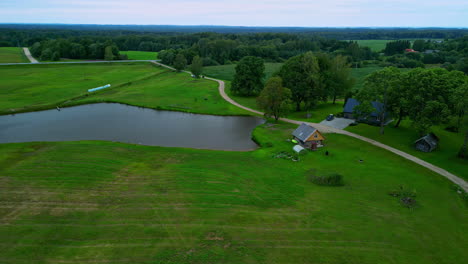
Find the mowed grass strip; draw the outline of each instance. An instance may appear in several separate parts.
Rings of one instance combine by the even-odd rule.
[[[208,80],[191,78],[188,74],[176,73],[149,63],[105,63],[101,64],[37,65],[4,66],[0,68],[0,75],[3,81],[0,85],[0,114],[5,114],[54,108],[58,105],[63,106],[87,103],[108,102],[115,102],[160,109],[183,111],[187,112],[226,115],[246,114],[246,112],[233,106],[222,99],[218,92],[217,83]],[[86,90],[110,83],[113,87],[94,93],[88,93]]]
[[[295,263],[311,260],[321,263],[406,263],[456,263],[466,258],[467,254],[462,245],[468,243],[463,231],[468,227],[466,208],[458,194],[450,189],[450,183],[444,178],[386,151],[341,135],[327,135],[327,148],[302,156],[299,162],[273,158],[278,151],[290,151],[292,144],[286,141],[295,126],[284,124],[270,124],[255,129],[254,136],[262,145],[269,141],[274,146],[251,152],[233,152],[151,147],[96,141],[49,143],[4,144],[0,150],[0,163],[8,159],[9,166],[0,168],[0,235],[3,239],[0,245],[2,263],[24,263],[29,262],[50,263],[61,262],[82,263],[99,262],[122,263]],[[307,180],[307,171],[311,169],[326,172],[336,172],[344,175],[345,187],[323,187],[314,185]],[[419,207],[413,210],[401,207],[396,199],[386,193],[401,184],[417,190]],[[329,150],[330,156],[324,156],[324,150]]]
[[[0,47],[0,63],[28,63],[29,61],[24,54],[22,48],[14,47]]]
[[[139,51],[120,51],[120,54],[123,54],[127,55],[129,60],[156,60],[158,55],[158,52]]]

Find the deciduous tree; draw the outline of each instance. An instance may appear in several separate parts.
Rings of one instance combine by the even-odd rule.
[[[184,70],[187,65],[187,61],[184,55],[180,53],[175,57],[174,64],[174,68],[179,72],[183,70]]]
[[[271,77],[267,82],[264,88],[257,99],[257,102],[260,108],[264,111],[266,116],[273,116],[276,121],[282,116],[290,109],[290,105],[291,91],[282,85],[282,79],[279,77]]]
[[[232,82],[231,91],[235,94],[246,96],[250,96],[258,94],[262,90],[263,86],[263,80],[265,67],[264,62],[261,58],[251,56],[243,57],[235,67],[235,74],[234,78]]]
[[[192,63],[190,67],[190,69],[193,75],[195,75],[198,79],[201,74],[203,70],[203,61],[199,56],[195,56],[192,61]]]

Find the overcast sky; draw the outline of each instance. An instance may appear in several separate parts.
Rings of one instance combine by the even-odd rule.
[[[318,0],[237,0],[233,1],[217,0],[68,0],[0,0],[0,23],[49,23],[92,24],[133,24],[174,25],[220,25],[243,26],[290,26],[323,27],[363,26],[372,27],[426,27],[430,26],[445,27],[468,27],[468,0]]]

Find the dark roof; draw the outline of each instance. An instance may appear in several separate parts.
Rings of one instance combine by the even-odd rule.
[[[293,132],[293,136],[295,136],[295,137],[303,142],[305,142],[317,129],[304,123],[303,123]]]
[[[353,113],[355,107],[361,104],[360,103],[358,100],[357,100],[353,98],[349,98],[346,102],[346,103],[343,110],[344,113]],[[374,101],[370,103],[372,104],[372,106],[377,110],[369,114],[373,117],[377,117],[379,115],[378,113],[382,111],[383,107],[383,104],[379,102]]]
[[[436,149],[439,139],[435,134],[431,133],[430,133],[415,141],[415,145],[416,144],[422,141],[423,141],[430,145],[431,149],[430,147],[431,152],[435,147]]]

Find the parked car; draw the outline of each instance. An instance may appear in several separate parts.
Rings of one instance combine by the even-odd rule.
[[[333,114],[329,114],[326,118],[327,121],[332,121],[334,119],[334,115]]]

